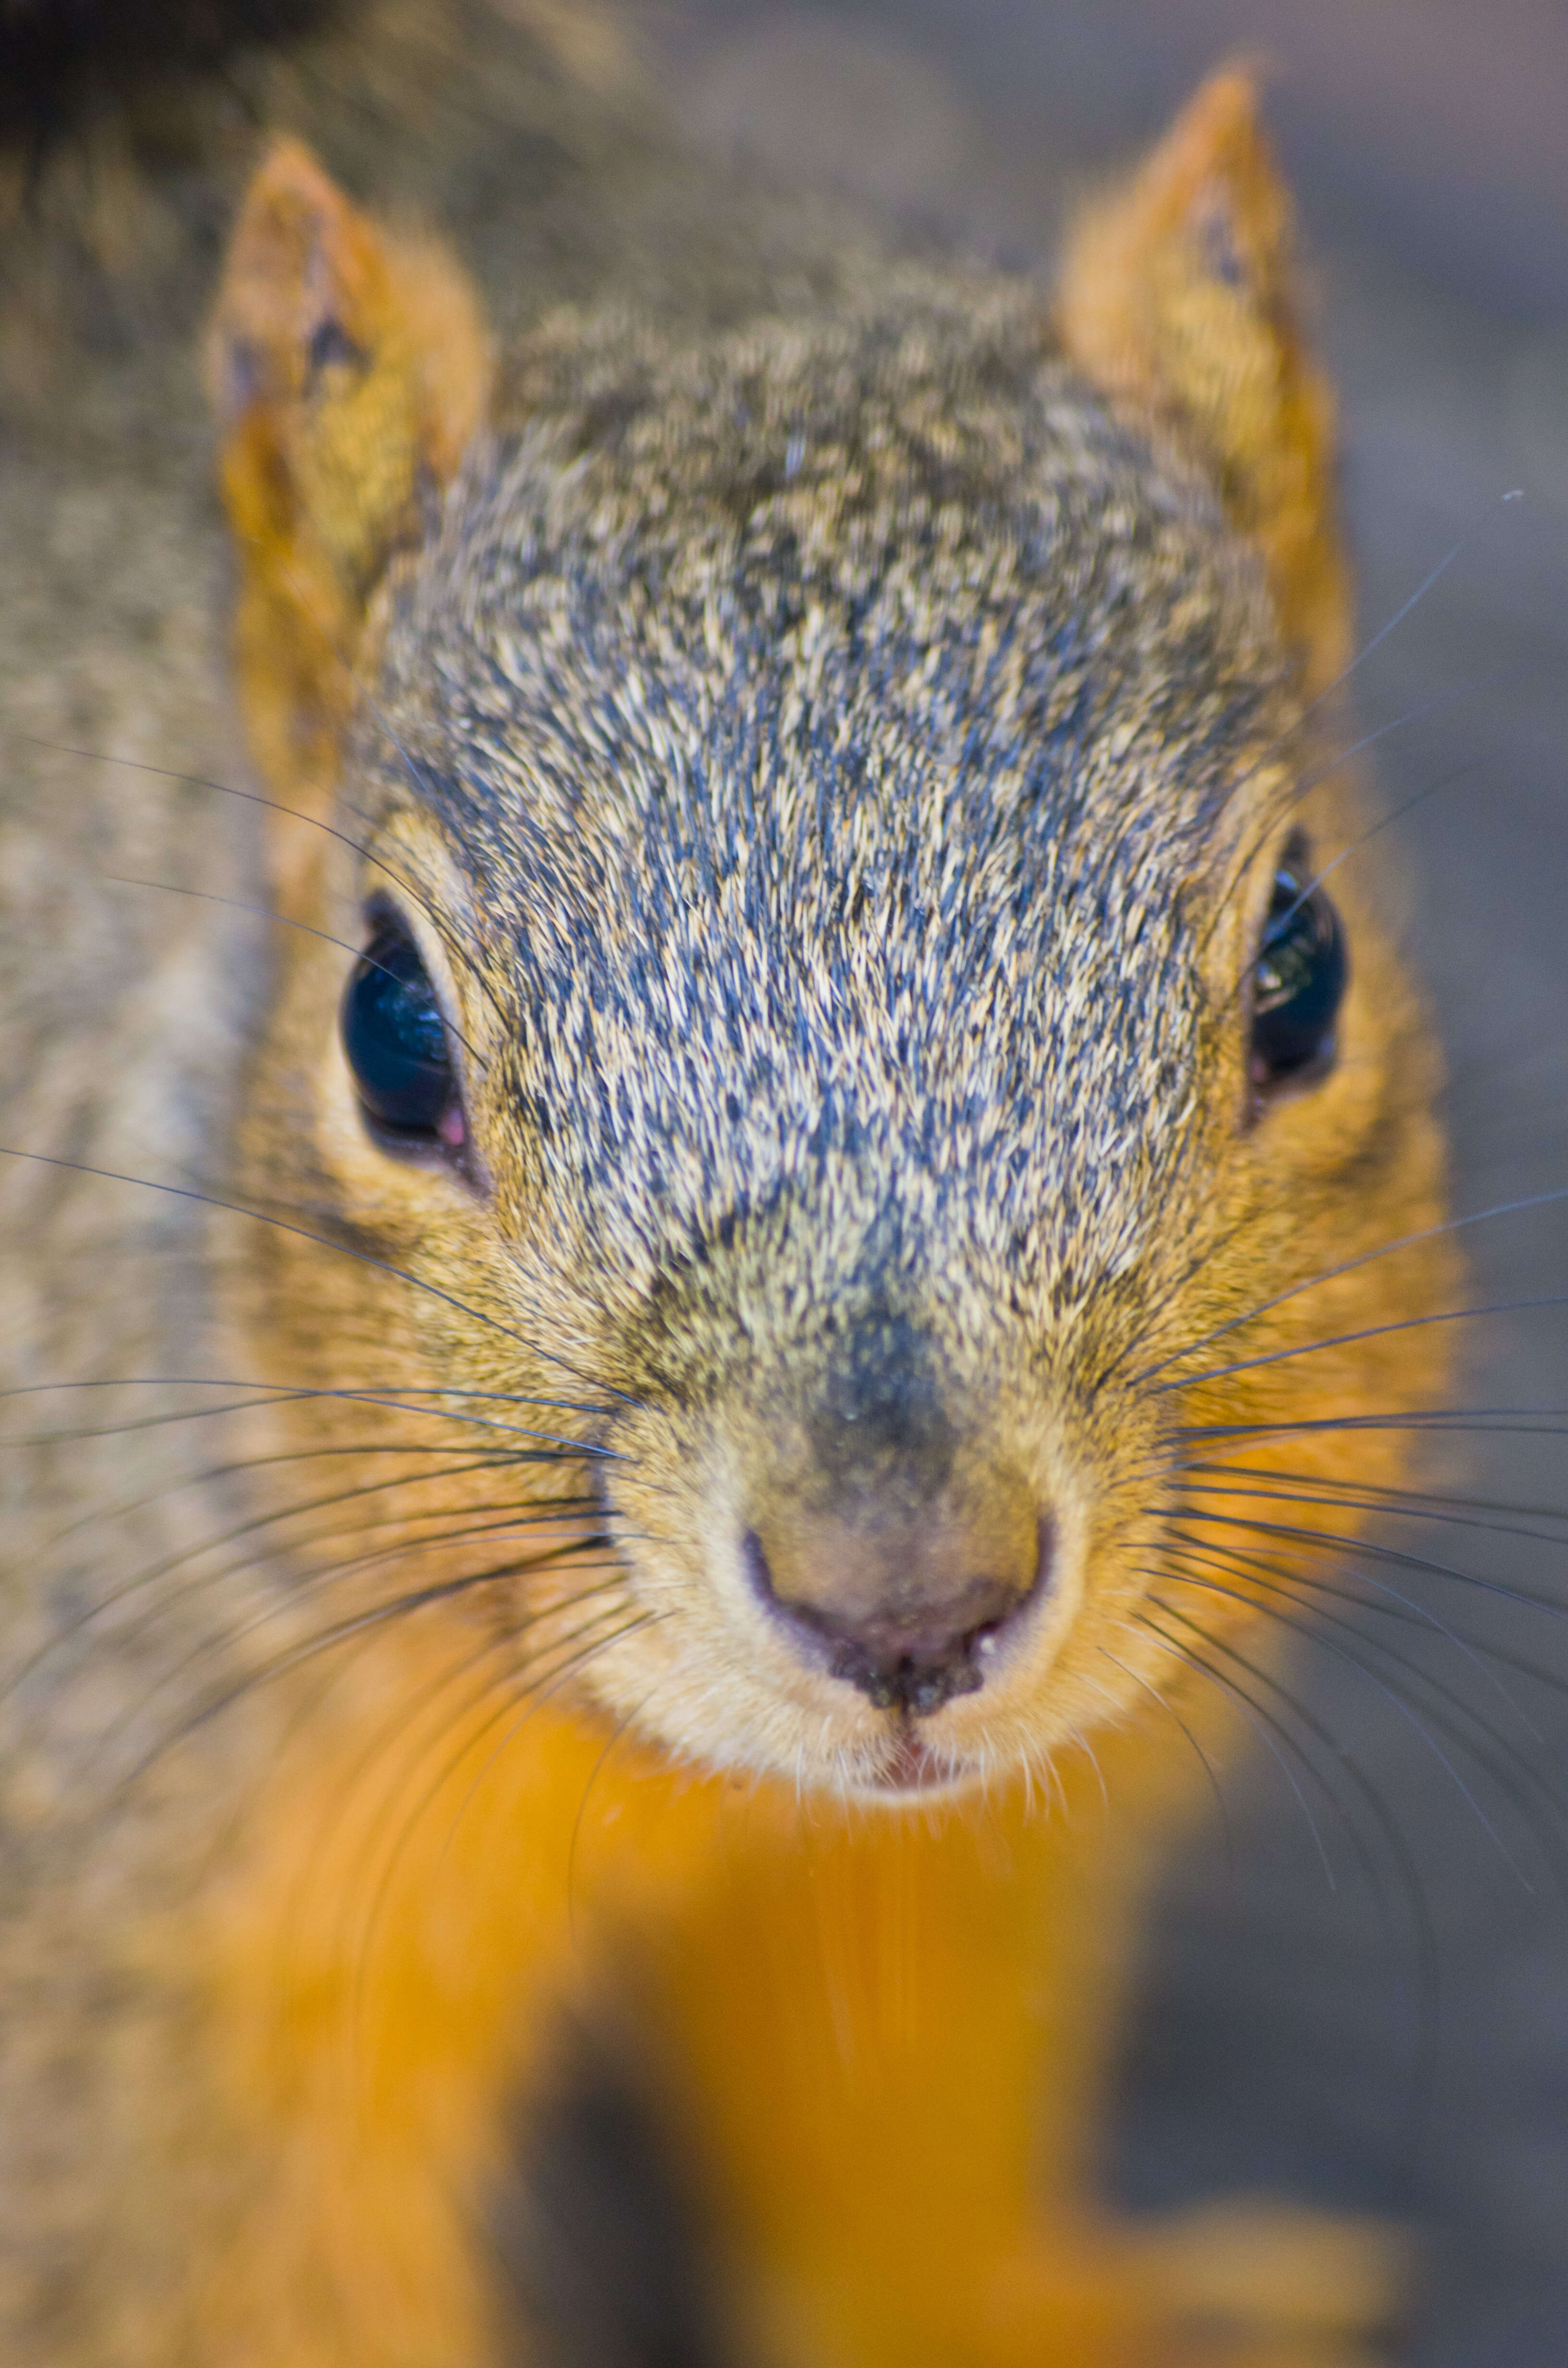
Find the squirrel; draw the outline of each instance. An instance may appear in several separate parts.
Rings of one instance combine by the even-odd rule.
[[[1454,1290],[1430,1030],[1358,848],[1366,810],[1332,753],[1350,607],[1335,509],[1333,404],[1300,333],[1290,217],[1244,74],[1222,71],[1070,237],[1054,296],[728,181],[656,131],[612,33],[585,10],[317,9],[15,165],[2,371],[17,448],[5,541],[18,790],[3,862],[22,970],[6,990],[8,1435],[0,2322],[17,2368],[480,2368],[551,2349],[494,2260],[501,2200],[578,2016],[616,2025],[694,2181],[722,2356],[778,2367],[1340,2367],[1373,2357],[1403,2273],[1386,2231],[1245,2201],[1165,2223],[1123,2221],[1096,2193],[1096,2115],[1149,1873],[1191,1815],[1263,1625],[1261,1583],[1187,1518],[1192,1470],[1302,1475],[1291,1533],[1309,1557],[1405,1468],[1382,1412],[1442,1403],[1442,1348],[1420,1325]],[[195,407],[200,317],[233,596]],[[226,614],[245,762],[223,719]],[[107,904],[70,902],[88,849]]]

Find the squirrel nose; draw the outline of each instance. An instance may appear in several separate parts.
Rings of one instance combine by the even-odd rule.
[[[956,1696],[980,1690],[999,1657],[1005,1641],[1046,1588],[1051,1561],[1052,1528],[1049,1518],[1014,1500],[979,1520],[954,1519],[935,1507],[892,1516],[787,1520],[746,1531],[742,1555],[754,1593],[786,1630],[802,1659],[857,1687],[875,1707],[915,1717],[929,1716]]]

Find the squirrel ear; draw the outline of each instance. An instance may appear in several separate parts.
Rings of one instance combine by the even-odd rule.
[[[1172,437],[1213,479],[1232,522],[1261,550],[1285,637],[1297,654],[1306,690],[1317,692],[1344,667],[1350,627],[1347,579],[1336,527],[1333,397],[1303,348],[1293,305],[1292,210],[1258,126],[1256,91],[1247,74],[1229,69],[1201,87],[1129,187],[1086,214],[1070,243],[1058,312],[1068,352],[1125,412]]]
[[[391,557],[416,535],[426,495],[451,476],[483,414],[489,385],[489,348],[476,297],[461,269],[437,247],[391,238],[352,206],[300,142],[278,139],[256,175],[233,236],[210,339],[210,381],[221,425],[222,494],[240,552],[235,659],[252,753],[276,796],[306,816],[322,817],[330,801],[369,603]],[[296,898],[318,834],[301,820],[273,816],[272,869],[283,902]]]

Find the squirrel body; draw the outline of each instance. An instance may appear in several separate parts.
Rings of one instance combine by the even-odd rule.
[[[1061,2359],[1081,2368],[1358,2360],[1393,2276],[1377,2233],[1303,2214],[1129,2227],[1094,2197],[1096,2093],[1149,1859],[1190,1805],[1256,1645],[1258,1588],[1182,1531],[1182,1480],[1199,1460],[1264,1477],[1289,1440],[1297,1548],[1344,1536],[1313,1477],[1374,1499],[1403,1469],[1397,1434],[1355,1418],[1440,1401],[1441,1359],[1413,1326],[1452,1291],[1426,1031],[1352,848],[1364,824],[1312,734],[1347,646],[1327,402],[1293,324],[1287,216],[1240,77],[1220,77],[1071,248],[1054,314],[1027,285],[886,253],[857,228],[712,188],[640,125],[585,16],[434,9],[368,18],[477,56],[498,40],[543,188],[475,239],[507,338],[447,253],[352,202],[307,146],[304,68],[258,134],[232,131],[233,220],[206,350],[234,553],[234,677],[254,771],[239,775],[216,688],[216,534],[187,428],[152,437],[169,548],[207,571],[146,645],[106,595],[98,709],[67,671],[28,677],[38,778],[77,784],[88,743],[157,769],[113,786],[114,870],[195,891],[106,1049],[57,962],[42,1008],[14,996],[17,1391],[69,1385],[70,1422],[39,1420],[10,1584],[6,1993],[9,2358],[43,2365],[489,2368],[530,2322],[490,2241],[577,2016],[619,2032],[699,2194],[724,2356],[821,2368]],[[137,515],[85,405],[25,495],[51,519],[54,599],[69,586],[70,482],[115,489],[88,547]],[[10,874],[48,935],[49,834],[23,818]],[[552,277],[541,221],[588,222]],[[102,957],[128,979],[148,949],[126,933]]]

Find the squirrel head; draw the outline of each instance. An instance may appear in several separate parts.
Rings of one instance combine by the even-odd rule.
[[[264,164],[237,233],[212,341],[228,501],[240,541],[239,674],[256,757],[281,807],[274,877],[291,930],[250,1099],[244,1154],[253,1196],[301,1228],[270,1235],[258,1328],[280,1382],[357,1393],[358,1434],[408,1438],[407,1407],[437,1408],[497,1489],[497,1429],[512,1498],[559,1512],[555,1559],[500,1579],[515,1639],[578,1554],[612,1552],[622,1621],[570,1681],[677,1756],[894,1797],[1016,1770],[1175,1683],[1189,1664],[1179,1508],[1199,1455],[1328,1469],[1320,1420],[1423,1399],[1402,1316],[1429,1301],[1435,1251],[1356,1263],[1439,1212],[1429,1059],[1375,902],[1355,864],[1319,882],[1358,826],[1302,724],[1346,648],[1326,397],[1301,347],[1290,298],[1289,219],[1240,76],[1203,91],[1137,179],[1083,225],[1052,317],[1029,288],[919,267],[856,264],[762,318],[682,326],[618,310],[548,320],[493,381],[479,311],[454,265],[368,223],[294,144]],[[437,1491],[455,1523],[478,1484],[459,1471]],[[1354,1468],[1375,1484],[1388,1434],[1367,1431]]]

